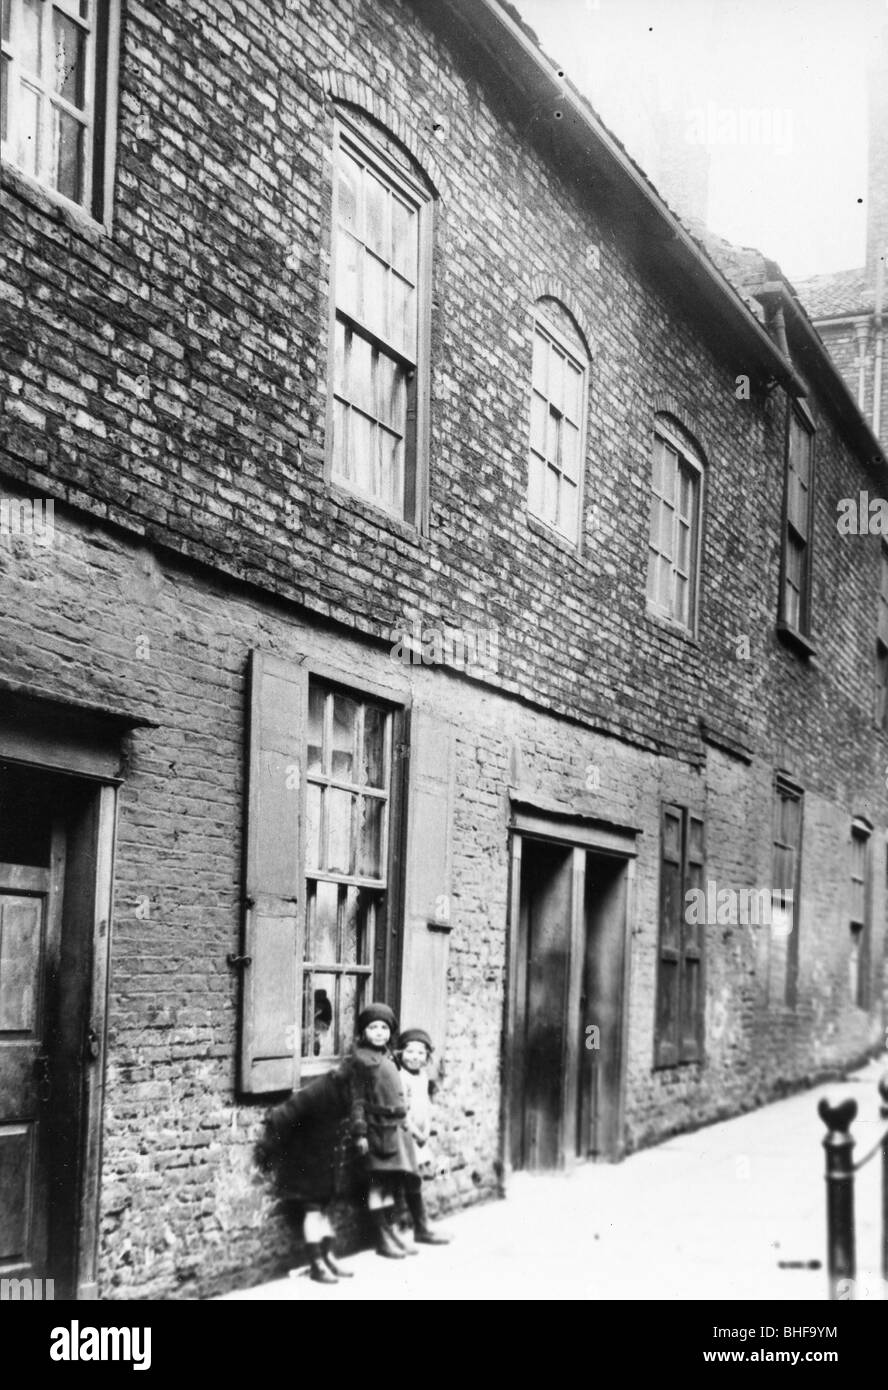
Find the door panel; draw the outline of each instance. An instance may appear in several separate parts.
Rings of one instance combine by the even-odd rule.
[[[46,1260],[49,1188],[46,1125],[48,1114],[50,1063],[47,1048],[44,984],[48,965],[58,946],[57,915],[50,912],[50,870],[30,866],[0,865],[0,1268],[42,1277]]]

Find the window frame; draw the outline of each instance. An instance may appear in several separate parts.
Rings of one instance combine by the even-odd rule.
[[[706,467],[702,454],[664,421],[657,417],[654,423],[651,451],[649,455],[649,473],[648,494],[650,501],[647,538],[648,563],[645,578],[645,599],[647,615],[694,639],[698,636],[706,478]],[[662,552],[654,550],[649,536],[655,497],[659,502],[661,494],[655,493],[653,485],[653,450],[658,439],[678,455],[678,477],[683,465],[697,475],[697,497],[694,539],[691,546],[693,568],[689,586],[689,623],[675,616],[675,577],[677,570],[677,533],[679,514],[676,506],[673,533],[674,552],[671,562],[671,588],[672,602],[668,610],[656,602],[650,595],[652,555],[660,556]]]
[[[849,864],[850,896],[849,926],[851,937],[851,948],[854,971],[852,1001],[858,1008],[869,1010],[871,1003],[871,976],[870,959],[873,882],[873,827],[864,818],[854,817],[851,822],[849,844]],[[855,847],[858,843],[863,846],[863,878],[855,876]],[[855,888],[859,883],[862,902],[862,916],[854,916]]]
[[[306,793],[313,776],[308,773],[309,693],[312,683],[360,702],[381,706],[390,717],[388,811],[384,852],[385,881],[383,885],[366,880],[367,886],[378,889],[383,900],[377,916],[375,936],[367,979],[374,998],[397,1001],[399,997],[403,947],[404,840],[406,807],[407,737],[410,703],[390,689],[309,660],[305,665],[305,728],[301,746],[301,835],[297,853],[300,885],[296,933],[297,984],[296,999],[297,1019],[301,1020],[306,964],[313,970],[317,969],[305,958],[309,888],[309,880],[345,882],[349,876],[308,869]],[[296,1085],[335,1069],[342,1063],[344,1053],[315,1058],[303,1056],[301,1045],[302,1026],[299,1022],[300,1045],[296,1051]],[[321,968],[317,973],[331,973]]]
[[[82,30],[87,27],[83,121],[83,198],[78,202],[52,185],[48,161],[52,146],[51,128],[42,133],[40,162],[44,167],[35,173],[26,170],[14,156],[17,111],[11,95],[17,90],[20,59],[13,46],[13,28],[23,0],[10,0],[10,40],[0,40],[8,71],[7,137],[0,149],[0,162],[20,180],[88,225],[110,232],[112,224],[113,193],[116,162],[119,59],[121,36],[121,0],[92,0],[92,17],[86,22],[73,12],[77,7],[73,0],[42,0],[41,43],[51,42],[53,9],[58,9]],[[51,90],[41,72],[39,85],[43,124],[50,128],[54,122],[45,120],[45,114],[58,107],[80,120],[80,111]]]
[[[798,976],[800,956],[801,894],[801,875],[804,838],[804,790],[788,778],[779,773],[774,777],[772,805],[771,903],[785,909],[787,891],[792,895],[792,923],[786,949],[784,983],[781,1000],[770,997],[771,963],[769,953],[768,982],[768,998],[771,1003],[781,1002],[791,1008],[796,1007],[798,998]],[[794,802],[797,806],[797,843],[793,845],[779,837],[780,807],[783,802]],[[791,851],[793,855],[792,888],[777,887],[778,874],[776,864],[777,850]]]
[[[780,636],[804,655],[812,655],[815,649],[811,641],[811,595],[813,576],[814,505],[816,482],[816,424],[810,410],[802,399],[790,400],[786,420],[778,612],[777,631]],[[790,487],[793,426],[795,422],[809,441],[809,473],[806,530],[804,538],[790,517]],[[788,617],[787,590],[790,529],[804,542],[802,580],[799,603],[799,620],[796,624]]]
[[[706,853],[705,816],[689,807],[663,801],[660,807],[659,869],[656,984],[654,1010],[654,1070],[663,1070],[705,1062],[706,972],[706,924],[688,923],[688,890],[694,885],[705,893]],[[670,925],[666,920],[666,866],[668,862],[679,865],[679,917],[677,946],[669,945],[666,940]],[[684,1037],[682,1031],[688,971],[690,960],[694,960],[698,969],[697,996],[693,1038]],[[677,966],[676,1005],[672,1036],[665,1036],[662,1027],[667,981],[666,966]],[[669,816],[679,819],[681,844],[679,861],[666,855],[666,823]],[[701,848],[699,854],[691,853],[691,823],[698,824]],[[699,883],[691,885],[691,869],[696,871]]]
[[[580,553],[584,531],[583,516],[587,454],[590,372],[591,360],[585,344],[581,357],[576,345],[542,310],[538,300],[533,309],[532,320],[530,388],[530,412],[527,455],[528,477],[525,504],[527,515],[561,543],[566,544]],[[579,422],[576,521],[575,534],[571,534],[551,522],[530,506],[531,491],[530,470],[537,455],[533,447],[533,399],[537,392],[533,373],[537,334],[548,339],[581,371],[580,399],[581,403],[581,418]],[[560,300],[555,301],[565,313],[570,313]],[[553,409],[552,402],[546,397],[549,410]],[[558,468],[559,478],[564,477],[564,471]],[[547,459],[543,464],[544,470],[550,466]]]
[[[430,416],[432,270],[435,204],[433,191],[389,156],[382,142],[374,141],[363,128],[338,107],[334,116],[332,143],[332,193],[330,205],[330,239],[326,385],[327,389],[324,482],[352,501],[377,511],[425,536],[429,528]],[[336,326],[340,316],[348,323],[358,322],[337,304],[337,227],[342,149],[349,145],[390,185],[417,206],[416,357],[413,391],[408,390],[404,444],[404,511],[389,506],[382,498],[365,493],[334,472],[335,384],[335,354]],[[376,346],[383,345],[394,359],[395,350],[360,325],[362,335]]]

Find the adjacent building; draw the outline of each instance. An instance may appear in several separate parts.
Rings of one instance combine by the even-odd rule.
[[[360,1002],[381,997],[436,1038],[441,1082],[433,1201],[443,1208],[508,1193],[510,1171],[609,1159],[854,1063],[882,1047],[888,757],[876,651],[888,586],[881,538],[838,532],[837,502],[888,483],[887,457],[778,268],[693,237],[508,8],[489,0],[214,1],[10,0],[4,7],[0,273],[0,1032],[0,1270],[49,1275],[76,1297],[197,1297],[264,1277],[293,1261],[296,1237],[254,1159],[265,1108],[348,1051]]]

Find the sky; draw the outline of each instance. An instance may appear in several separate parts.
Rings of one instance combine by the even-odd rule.
[[[864,264],[866,203],[866,74],[888,21],[888,0],[516,0],[516,8],[537,34],[546,53],[555,59],[641,166],[650,171],[651,124],[661,111],[671,112],[681,139],[704,145],[709,156],[708,226],[737,244],[757,247],[779,263],[791,280]]]

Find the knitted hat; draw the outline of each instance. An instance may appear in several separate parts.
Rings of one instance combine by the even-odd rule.
[[[362,1033],[367,1026],[376,1021],[385,1023],[393,1034],[396,1029],[396,1020],[393,1012],[386,1004],[379,1002],[373,1002],[364,1008],[360,1013],[357,1020],[358,1034]]]
[[[430,1036],[426,1031],[420,1028],[410,1028],[403,1031],[400,1035],[398,1041],[398,1047],[401,1049],[405,1048],[410,1042],[417,1041],[423,1043],[427,1048],[430,1053],[434,1050]]]

